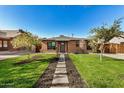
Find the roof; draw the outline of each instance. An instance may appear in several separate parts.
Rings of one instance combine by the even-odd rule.
[[[87,40],[83,38],[72,37],[64,36],[65,35],[61,35],[57,37],[48,38],[44,38],[41,40],[52,40],[59,41],[63,41],[76,40]]]
[[[124,42],[124,38],[122,37],[116,37],[112,38],[109,42],[110,43],[119,44],[123,42]]]
[[[0,38],[11,38],[15,37],[21,33],[19,30],[0,30]]]

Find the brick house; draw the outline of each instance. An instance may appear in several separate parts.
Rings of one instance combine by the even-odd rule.
[[[11,42],[12,39],[18,35],[22,33],[20,32],[23,30],[0,30],[0,51],[12,50],[13,48]]]
[[[57,37],[47,38],[43,38],[42,41],[42,46],[41,51],[44,52],[61,52],[76,53],[87,53],[87,40],[83,38],[70,37],[62,35],[61,35]]]

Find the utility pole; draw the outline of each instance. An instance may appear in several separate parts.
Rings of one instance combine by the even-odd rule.
[[[72,34],[72,38],[74,36],[73,32]]]

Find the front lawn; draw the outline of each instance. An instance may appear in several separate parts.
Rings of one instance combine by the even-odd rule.
[[[81,76],[81,78],[86,80],[87,84],[89,87],[93,87],[98,88],[96,87],[103,88],[110,87],[108,88],[116,87],[116,88],[120,87],[124,87],[124,60],[120,60],[107,57],[105,57],[103,58],[103,62],[100,62],[99,60],[99,56],[94,54],[70,54],[69,56],[72,60],[77,69]]]
[[[24,88],[29,87],[33,87],[33,86],[39,78],[44,71],[48,66],[49,62],[54,58],[57,56],[50,54],[34,54],[30,56],[33,56],[37,55],[42,57],[38,57],[38,60],[35,60],[29,63],[24,64],[20,64],[16,65],[14,64],[17,63],[23,60],[27,59],[27,55],[22,55],[24,56],[14,58],[10,58],[5,60],[0,61],[0,87],[19,87],[17,88],[22,87]]]

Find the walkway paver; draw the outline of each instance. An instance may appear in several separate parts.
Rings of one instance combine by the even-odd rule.
[[[69,82],[66,69],[65,58],[64,54],[60,54],[60,57],[58,62],[56,68],[53,79],[51,88],[56,88],[60,87],[65,88],[63,87],[68,88],[69,88],[68,83],[69,85]]]
[[[58,69],[60,67],[66,67],[66,64],[64,63],[58,63],[57,65]]]
[[[48,67],[45,71],[41,76],[37,82],[35,83],[33,87],[42,88],[84,88],[84,87],[86,88],[87,86],[84,79],[83,81],[80,76],[80,75],[76,69],[76,68],[72,62],[72,61],[67,54],[60,54],[59,61],[58,58],[56,59],[51,62],[50,63]]]
[[[65,84],[70,82],[68,82],[68,78],[67,75],[54,75],[54,80],[53,78],[52,84],[61,84],[65,83]]]
[[[87,88],[88,87],[87,84],[86,80],[85,80],[82,78],[81,77],[79,73],[78,72],[78,71],[70,58],[69,55],[65,55],[66,63],[66,69],[68,77],[69,83],[69,87],[72,88]]]
[[[56,73],[67,73],[66,68],[56,68],[55,74]]]

